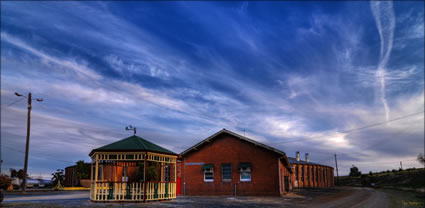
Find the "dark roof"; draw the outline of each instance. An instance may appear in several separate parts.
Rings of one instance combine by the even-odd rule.
[[[274,152],[282,156],[284,160],[284,164],[287,164],[289,168],[289,162],[285,153],[279,150],[274,148],[258,142],[254,140],[250,139],[246,137],[233,132],[223,128],[223,129],[219,131],[205,139],[191,147],[181,153],[180,154],[181,157],[183,157],[187,154],[194,150],[195,150],[202,145],[207,142],[209,142],[216,137],[221,134],[228,134],[240,139],[246,141],[255,145]]]
[[[304,160],[297,161],[296,158],[292,157],[288,157],[289,162],[292,164],[292,163],[295,164],[303,164],[312,165],[316,165],[325,166],[333,168],[333,167],[326,165],[316,163],[303,161]]]
[[[161,153],[167,154],[178,155],[177,154],[160,146],[146,140],[140,137],[134,135],[134,136],[129,137],[110,144],[94,149],[90,152],[89,156],[93,155],[96,152],[107,152],[116,151],[120,152],[125,151],[147,151]]]

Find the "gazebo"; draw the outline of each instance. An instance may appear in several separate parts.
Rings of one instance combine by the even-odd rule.
[[[176,166],[177,154],[135,135],[116,142],[92,150],[89,155],[92,159],[91,164],[91,180],[90,199],[95,202],[142,202],[158,200],[163,200],[176,198]]]

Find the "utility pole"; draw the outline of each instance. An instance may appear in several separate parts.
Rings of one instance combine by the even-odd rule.
[[[403,169],[402,166],[402,161],[400,161],[400,168]]]
[[[29,150],[30,134],[30,124],[31,118],[32,100],[32,94],[30,93],[28,93],[28,106],[27,123],[27,127],[26,146],[25,154],[24,173],[22,187],[22,192],[24,193],[26,190],[27,179],[28,161]],[[17,96],[23,96],[22,94],[16,93],[14,94]],[[37,98],[39,99],[35,99],[39,102],[43,101],[43,99]]]
[[[334,155],[335,159],[336,168],[337,178],[337,183],[339,183],[339,176],[338,172],[337,159],[337,155],[336,154]]]

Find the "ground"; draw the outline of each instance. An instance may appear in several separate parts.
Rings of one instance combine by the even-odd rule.
[[[28,193],[25,196],[17,193],[6,193],[3,207],[51,208],[74,207],[82,208],[89,207],[188,207],[267,207],[287,207],[291,208],[318,207],[380,207],[407,207],[409,208],[424,207],[425,201],[424,195],[413,192],[405,192],[390,190],[378,190],[369,188],[351,187],[339,187],[332,189],[307,189],[293,190],[293,192],[283,197],[236,197],[222,196],[206,197],[180,196],[174,200],[167,201],[146,203],[94,203],[89,201],[88,196],[89,192],[85,191],[40,192]]]

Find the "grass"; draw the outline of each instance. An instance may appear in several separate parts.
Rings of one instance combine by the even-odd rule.
[[[387,193],[390,199],[391,204],[391,208],[401,208],[399,207],[406,208],[421,208],[425,207],[425,195],[424,193],[420,193],[407,191],[400,191],[389,189],[378,189],[383,192]]]

